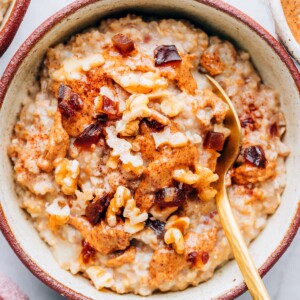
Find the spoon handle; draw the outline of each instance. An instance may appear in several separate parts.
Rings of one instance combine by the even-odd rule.
[[[223,188],[221,188],[216,197],[218,211],[225,234],[228,240],[234,255],[236,261],[244,278],[246,284],[253,299],[258,300],[269,300],[270,298],[263,282],[258,272],[248,251],[248,249],[239,229],[235,219],[230,205],[226,187],[223,184]]]

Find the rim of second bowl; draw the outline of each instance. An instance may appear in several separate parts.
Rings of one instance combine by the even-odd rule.
[[[6,68],[0,82],[0,110],[2,105],[5,95],[11,81],[28,53],[40,39],[58,23],[83,7],[102,0],[77,0],[60,10],[45,21],[37,28],[33,32],[20,47],[15,54]],[[222,1],[208,0],[191,0],[211,7],[224,13],[232,17],[245,24],[271,46],[279,57],[287,67],[300,93],[300,74],[291,58],[282,45],[267,31],[260,25],[250,17],[236,8]],[[91,299],[75,291],[61,283],[51,276],[44,270],[39,267],[26,253],[15,237],[7,221],[0,202],[0,229],[10,245],[19,258],[24,264],[34,275],[51,288],[69,299],[80,300],[91,300]],[[267,273],[283,254],[289,246],[297,233],[300,223],[300,202],[298,208],[290,225],[283,239],[275,250],[268,258],[258,271],[262,277]],[[247,290],[246,284],[243,283],[233,288],[218,298],[218,300],[230,300],[236,298]],[[19,0],[21,1],[30,2],[30,0]]]
[[[1,24],[0,31],[0,57],[2,56],[10,45],[14,38],[23,20],[30,3],[31,0],[16,0],[11,3],[12,7],[8,10],[7,14],[8,14],[3,21],[5,23]]]
[[[288,51],[297,61],[300,65],[300,45],[296,40],[287,22],[286,18],[281,2],[281,0],[269,0],[269,4],[275,21],[276,28],[276,32],[281,40]]]

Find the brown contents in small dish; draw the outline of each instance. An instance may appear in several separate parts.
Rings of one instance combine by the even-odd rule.
[[[288,24],[297,42],[300,44],[300,0],[281,0],[282,7]]]

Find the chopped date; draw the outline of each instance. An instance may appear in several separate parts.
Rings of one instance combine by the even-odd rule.
[[[178,187],[173,187],[165,188],[158,190],[155,194],[155,202],[158,206],[163,207],[172,207],[181,206],[187,198],[187,197],[193,190],[194,189],[189,186],[184,184],[179,184]]]
[[[81,253],[82,261],[86,264],[92,259],[94,259],[96,252],[96,250],[90,246],[87,241],[83,239],[82,242],[82,248]]]
[[[58,106],[60,112],[65,118],[69,118],[73,116],[75,113],[76,112],[72,109],[71,108],[66,102],[63,101],[59,103]]]
[[[154,50],[155,66],[159,66],[172,63],[180,63],[182,60],[175,45],[162,45],[160,46],[159,46]]]
[[[148,127],[155,131],[162,131],[164,129],[165,125],[162,124],[153,119],[149,119],[145,118],[143,120]]]
[[[74,144],[76,147],[83,147],[88,148],[92,146],[90,145],[97,144],[103,134],[103,128],[105,124],[102,120],[98,120],[94,123],[93,123],[86,128],[84,130],[79,136],[75,139]]]
[[[278,132],[279,132],[277,123],[276,122],[274,123],[270,126],[270,135],[273,136],[278,136]]]
[[[209,254],[207,252],[203,252],[201,255],[201,259],[203,264],[206,264],[208,262],[209,258]]]
[[[246,128],[248,126],[252,128],[253,126],[254,128],[255,122],[253,119],[254,118],[248,117],[245,118],[240,121],[241,122],[241,126],[242,128]]]
[[[177,188],[173,187],[169,188],[164,188],[157,191],[155,195],[155,203],[161,207],[172,207],[179,206],[184,203],[182,202],[186,199],[182,198],[183,199],[177,198]]]
[[[196,265],[197,261],[197,259],[198,253],[195,251],[188,253],[187,257],[187,261],[193,264],[194,265]]]
[[[204,146],[205,148],[214,150],[218,151],[222,151],[224,146],[225,138],[223,133],[216,132],[212,131],[208,131],[208,132],[206,135],[204,142]]]
[[[80,111],[83,107],[83,103],[81,99],[77,93],[72,92],[71,88],[65,85],[61,84],[60,84],[58,92],[58,98],[57,96],[58,102],[58,108],[63,116],[66,118],[70,118],[74,115],[76,111]]]
[[[106,195],[102,197],[101,198],[97,197],[90,203],[87,206],[85,210],[85,214],[87,219],[93,226],[97,225],[100,221],[105,215],[105,214],[110,202],[110,197],[107,195]]]
[[[126,36],[126,35],[119,33],[112,37],[112,41],[114,46],[123,54],[128,54],[134,50],[135,48],[133,40]]]
[[[265,168],[267,163],[267,159],[266,159],[264,151],[262,147],[260,146],[249,146],[251,147],[244,148],[241,152],[242,155],[246,161],[247,162],[259,168]]]
[[[165,222],[163,222],[159,220],[153,220],[151,217],[146,220],[146,226],[150,228],[155,232],[157,236],[162,237],[164,233],[165,229]]]
[[[58,97],[57,97],[59,104],[62,101],[70,98],[72,90],[70,87],[62,84],[60,84],[58,91]]]
[[[102,96],[102,108],[103,112],[109,115],[114,115],[118,114],[118,106],[117,102],[116,102],[112,100],[106,96]]]
[[[257,110],[256,106],[252,103],[251,104],[250,103],[248,107],[249,109],[249,110],[253,112]]]
[[[81,110],[83,107],[83,103],[81,99],[78,94],[74,93],[71,93],[71,94],[70,98],[68,102],[72,109],[73,109],[77,111]]]
[[[103,124],[105,124],[108,120],[108,115],[103,113],[104,114],[99,114],[97,117],[97,121]]]

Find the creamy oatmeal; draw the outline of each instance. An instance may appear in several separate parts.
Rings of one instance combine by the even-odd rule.
[[[9,7],[12,1],[13,0],[0,0],[0,27],[1,25],[1,24]]]
[[[205,74],[210,74],[223,86],[235,105],[242,125],[243,141],[241,154],[228,177],[229,193],[234,213],[247,243],[254,239],[265,226],[269,215],[274,213],[280,202],[280,196],[285,186],[285,170],[284,159],[288,154],[288,148],[280,141],[286,125],[280,109],[276,93],[265,85],[251,63],[248,53],[235,49],[231,43],[206,33],[187,22],[170,19],[147,22],[138,17],[130,15],[124,18],[104,20],[98,28],[92,28],[71,38],[66,44],[60,44],[48,50],[38,83],[29,90],[15,127],[9,151],[15,170],[16,187],[21,207],[29,214],[42,239],[48,244],[60,266],[74,274],[82,274],[99,290],[108,288],[119,293],[151,294],[154,290],[167,291],[183,290],[190,285],[196,285],[212,277],[215,269],[233,256],[221,226],[214,198],[217,192],[211,185],[219,179],[214,171],[224,143],[231,132],[222,124],[229,107],[214,94]]]

